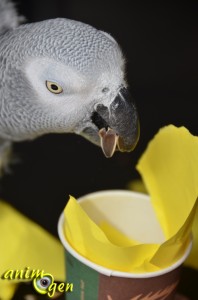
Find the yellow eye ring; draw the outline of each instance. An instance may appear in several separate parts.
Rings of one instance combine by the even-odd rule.
[[[63,88],[58,84],[54,82],[48,81],[46,81],[46,86],[49,91],[55,94],[59,94],[63,92]]]

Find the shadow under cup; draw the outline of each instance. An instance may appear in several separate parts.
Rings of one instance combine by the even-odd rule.
[[[73,284],[73,291],[66,294],[66,299],[71,300],[165,300],[173,300],[175,296],[176,288],[179,283],[182,264],[190,253],[192,243],[190,243],[182,257],[178,261],[166,268],[159,271],[143,273],[131,273],[112,270],[96,264],[81,255],[73,249],[66,239],[64,232],[64,213],[61,214],[58,224],[58,231],[60,239],[65,249],[66,265],[66,281]],[[133,209],[137,209],[135,215],[139,217],[133,222],[143,222],[144,226],[151,225],[145,224],[144,218],[152,214],[152,226],[156,227],[156,218],[151,205],[149,196],[143,194],[121,190],[115,190],[111,191],[103,191],[90,194],[78,199],[81,205],[88,210],[92,211],[94,204],[104,206],[103,202],[108,204],[105,210],[107,214],[116,208],[116,199],[125,204],[125,200],[133,202]],[[123,215],[118,207],[116,214],[118,214],[122,221],[123,217],[126,222],[128,215]],[[114,199],[115,203],[114,208],[109,209],[110,200]],[[159,232],[156,233],[160,239],[161,232],[159,227]],[[96,218],[100,221],[100,214]]]

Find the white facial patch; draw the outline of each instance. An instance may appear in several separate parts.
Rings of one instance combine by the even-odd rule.
[[[67,66],[60,62],[56,62],[55,60],[47,58],[33,58],[27,62],[24,69],[25,73],[28,79],[30,85],[34,91],[37,95],[38,101],[50,105],[54,105],[61,104],[64,106],[66,102],[67,108],[72,107],[79,102],[79,104],[88,97],[87,83],[83,76],[75,71],[71,67]],[[62,92],[60,94],[56,94],[52,92],[47,88],[46,83],[48,81],[53,82],[57,84],[62,88]]]

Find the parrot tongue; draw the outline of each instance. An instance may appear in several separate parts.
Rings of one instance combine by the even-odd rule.
[[[118,136],[113,129],[109,128],[108,128],[107,132],[105,128],[103,128],[99,130],[100,141],[101,143],[101,147],[105,156],[108,158],[113,156],[114,152],[115,152],[118,139]]]

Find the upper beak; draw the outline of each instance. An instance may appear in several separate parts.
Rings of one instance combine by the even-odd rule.
[[[128,152],[132,151],[135,147],[137,143],[139,138],[139,134],[140,130],[137,110],[134,102],[127,88],[122,87],[115,98],[111,103],[109,108],[99,103],[95,111],[92,116],[92,120],[99,129],[99,133],[101,140],[101,145],[105,155],[108,157],[112,156],[116,148],[123,152],[127,151]]]

